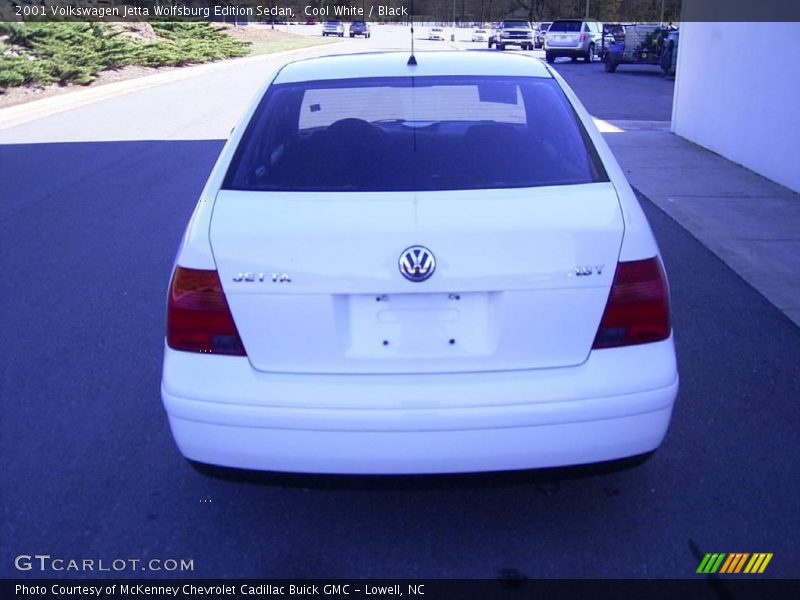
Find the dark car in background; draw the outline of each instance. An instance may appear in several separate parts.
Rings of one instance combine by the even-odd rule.
[[[366,38],[370,38],[370,32],[369,27],[367,23],[363,21],[353,21],[350,26],[349,31],[349,35],[351,38],[357,36],[363,36]]]

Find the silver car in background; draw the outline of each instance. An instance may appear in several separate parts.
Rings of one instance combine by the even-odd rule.
[[[565,19],[554,21],[550,26],[545,36],[544,44],[547,62],[552,63],[557,58],[562,56],[569,57],[574,61],[581,58],[588,62],[592,62],[596,54],[602,47],[602,24],[593,20]]]
[[[332,35],[339,37],[344,37],[344,24],[340,21],[328,21],[324,23],[322,31],[322,36],[324,37]]]

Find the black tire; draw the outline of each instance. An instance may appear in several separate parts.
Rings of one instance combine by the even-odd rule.
[[[488,47],[490,50],[493,46],[493,41],[490,39],[489,39],[488,43]]]
[[[355,36],[355,34],[351,33],[348,35],[352,38],[356,37]]]
[[[497,50],[502,51],[506,50],[505,49],[505,45],[503,44],[497,43],[496,46]]]
[[[577,57],[575,56],[571,56],[573,57],[570,57],[571,62],[575,63],[576,61],[577,63]]]
[[[546,52],[546,61],[551,64],[554,63],[556,56],[552,53],[550,52]]]
[[[584,59],[587,63],[591,63],[593,61],[594,57],[595,48],[594,44],[590,44]]]
[[[613,74],[616,70],[618,65],[617,61],[611,58],[610,55],[607,55],[605,63],[605,71]]]

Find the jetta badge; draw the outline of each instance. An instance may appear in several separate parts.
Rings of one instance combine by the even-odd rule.
[[[435,270],[436,265],[435,258],[432,252],[423,246],[412,246],[402,251],[399,261],[399,269],[403,276],[410,281],[415,282],[419,282],[424,281],[431,277]]]

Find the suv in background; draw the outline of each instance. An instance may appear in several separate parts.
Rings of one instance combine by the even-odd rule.
[[[574,61],[581,57],[587,62],[593,62],[596,52],[602,47],[602,26],[597,20],[565,19],[554,21],[550,26],[545,36],[544,44],[547,62],[552,63],[557,57],[564,56],[569,57]]]
[[[353,21],[350,26],[349,31],[349,35],[351,38],[360,35],[364,36],[366,38],[370,38],[370,32],[369,27],[367,23],[363,21]]]
[[[551,22],[539,22],[534,29],[534,47],[538,49],[543,47],[544,43],[545,35],[547,31],[551,24]]]
[[[498,50],[504,50],[506,46],[513,45],[517,45],[523,50],[533,50],[533,31],[529,22],[522,20],[506,20],[501,22],[496,26],[495,33],[489,38],[488,45],[489,49],[494,44]]]
[[[323,37],[331,35],[342,37],[344,36],[344,26],[342,22],[338,21],[328,21],[323,25],[322,34]]]

